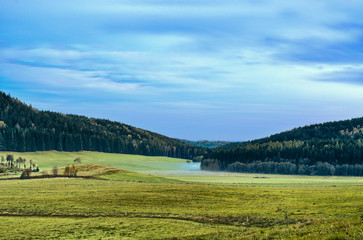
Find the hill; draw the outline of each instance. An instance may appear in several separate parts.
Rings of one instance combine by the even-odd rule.
[[[142,182],[155,183],[183,183],[183,181],[172,179],[165,178],[158,176],[149,175],[122,169],[110,166],[103,165],[97,164],[78,164],[76,166],[77,172],[76,176],[81,178],[86,177],[97,179],[111,180],[118,181]],[[54,169],[31,174],[30,178],[37,178],[41,177],[45,178],[54,177],[64,177],[64,173],[65,167],[55,168]],[[56,175],[53,173],[56,172]]]
[[[203,154],[205,150],[187,143],[155,133],[125,124],[104,119],[89,118],[82,116],[68,114],[64,114],[48,111],[40,111],[0,91],[0,151],[6,151],[29,152],[54,150],[71,152],[76,151],[93,151],[113,153],[139,154],[150,156],[164,156],[190,159]]]
[[[202,169],[209,170],[224,170],[240,172],[274,173],[289,174],[328,175],[346,175],[363,176],[363,118],[355,118],[355,119],[317,124],[297,128],[268,137],[247,142],[240,143],[214,149],[212,152],[205,154],[201,165]]]

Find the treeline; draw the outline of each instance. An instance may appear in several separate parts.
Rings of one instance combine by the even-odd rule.
[[[363,118],[349,120],[315,125],[295,129],[265,138],[218,148],[204,155],[201,165],[201,169],[208,169],[239,172],[274,173],[287,174],[328,175],[347,175],[362,176],[363,154],[363,129],[360,124],[363,124]]]
[[[206,140],[198,141],[193,141],[182,139],[180,139],[180,141],[186,143],[196,146],[206,148],[216,148],[225,146],[233,144],[231,142],[223,141],[210,141]]]
[[[225,171],[247,173],[281,174],[308,175],[337,176],[363,176],[363,164],[348,165],[350,164],[335,165],[324,162],[318,162],[312,165],[309,165],[309,159],[290,160],[284,159],[267,159],[264,161],[255,161],[250,163],[236,162],[229,164],[225,169],[222,164],[220,160],[213,159],[204,159],[201,168],[202,170],[217,171]]]
[[[255,140],[250,143],[266,143],[271,141],[273,142],[278,141],[282,142],[283,141],[297,140],[328,139],[336,138],[340,139],[344,138],[351,139],[358,139],[363,137],[363,117],[359,118],[355,118],[348,120],[329,122],[319,124],[315,124],[302,127],[295,128],[291,130],[272,135],[268,137]]]
[[[237,145],[227,148],[218,148],[206,155],[205,158],[217,159],[229,164],[238,161],[249,163],[258,160],[264,160],[269,158],[290,159],[310,159],[310,164],[314,164],[317,162],[327,162],[331,164],[359,164],[363,163],[363,141],[360,139],[336,139],[323,140],[315,139],[305,141],[297,140],[280,142],[254,143],[248,143]]]
[[[38,172],[39,171],[39,167],[38,166],[34,161],[30,159],[31,160],[24,159],[26,158],[18,157],[16,160],[12,154],[8,154],[4,157],[5,156],[1,156],[0,165],[0,173],[4,173],[8,171],[13,172],[22,171],[25,169],[27,169],[27,163],[29,167],[28,166],[29,171],[34,171]]]
[[[7,151],[28,152],[53,150],[64,151],[95,151],[113,153],[118,153],[137,154],[155,156],[164,156],[190,159],[205,153],[204,149],[155,133],[124,124],[103,119],[88,118],[83,116],[73,115],[68,115],[47,111],[39,111],[4,93],[0,91],[0,151]]]

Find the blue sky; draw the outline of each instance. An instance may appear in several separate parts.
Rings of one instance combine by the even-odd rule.
[[[38,0],[0,0],[0,84],[2,90],[40,109],[111,119],[174,137],[195,140],[230,140],[235,141],[250,140],[304,125],[363,116],[363,19],[361,15],[362,1],[341,1],[335,0],[317,1],[257,0],[237,1],[216,0],[182,1],[159,0],[151,1],[94,0],[60,1]]]

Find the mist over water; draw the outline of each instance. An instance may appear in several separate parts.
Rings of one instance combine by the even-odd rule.
[[[200,166],[201,164],[202,163],[198,162],[193,163],[195,162],[189,163],[187,162],[182,165],[183,166],[181,167],[185,169],[180,171],[193,172],[205,172],[201,170],[200,171]]]
[[[185,162],[183,163],[179,163],[177,164],[175,169],[174,170],[162,171],[161,175],[162,174],[171,175],[206,175],[213,174],[213,172],[205,171],[201,170],[200,167],[200,162],[193,162],[187,163],[189,162]]]
[[[189,163],[185,161],[186,162],[172,163],[164,163],[163,165],[164,169],[148,171],[141,171],[141,172],[149,174],[153,174],[172,175],[207,175],[211,173],[211,172],[206,171],[202,171],[200,168],[200,163],[198,162],[191,162]]]

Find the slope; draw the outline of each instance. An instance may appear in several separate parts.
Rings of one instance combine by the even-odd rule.
[[[205,154],[202,163],[202,168],[208,170],[225,170],[241,172],[275,173],[286,174],[330,175],[346,175],[363,176],[363,118],[355,118],[355,119],[319,124],[296,128],[288,131],[273,135],[269,137],[218,148],[209,153]]]
[[[63,151],[93,151],[115,153],[137,154],[153,156],[165,156],[183,158],[190,158],[200,155],[204,153],[204,149],[187,143],[183,143],[175,139],[125,124],[104,119],[89,118],[82,116],[58,113],[47,111],[40,111],[0,91],[0,151],[6,151],[29,152],[54,150]]]

